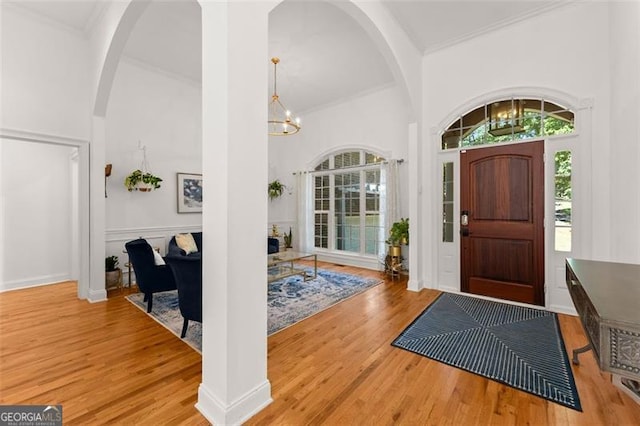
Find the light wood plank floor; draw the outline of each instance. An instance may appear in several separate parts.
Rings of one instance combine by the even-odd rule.
[[[274,402],[246,423],[250,425],[374,425],[397,424],[416,425],[519,424],[542,425],[640,425],[640,407],[610,383],[610,375],[600,372],[591,354],[581,354],[581,365],[573,368],[584,412],[578,412],[474,375],[390,346],[391,341],[440,293],[428,289],[417,293],[406,291],[406,281],[385,279],[384,283],[278,333],[268,339],[268,371]],[[77,300],[74,282],[0,293],[0,404],[62,404],[65,424],[203,425],[207,423],[194,407],[201,371],[200,355],[124,299],[122,291],[113,293],[107,302],[93,304]],[[567,350],[581,346],[586,342],[578,318],[559,315]],[[383,278],[378,272],[322,264],[335,270]]]

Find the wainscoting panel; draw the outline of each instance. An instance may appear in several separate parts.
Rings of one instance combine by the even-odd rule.
[[[158,249],[161,255],[166,255],[170,238],[178,233],[197,232],[201,232],[201,226],[167,226],[164,227],[129,228],[115,229],[106,230],[105,234],[106,256],[117,256],[119,260],[119,266],[122,270],[123,274],[123,281],[126,285],[129,281],[128,268],[124,266],[128,261],[128,257],[125,251],[125,243],[138,238],[143,238],[147,240],[151,246]],[[135,276],[132,270],[131,282],[135,284]]]

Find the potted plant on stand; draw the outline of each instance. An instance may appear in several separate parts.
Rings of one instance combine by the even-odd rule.
[[[118,265],[119,261],[117,256],[108,256],[105,260],[105,280],[107,289],[115,287],[121,287],[122,272]]]
[[[389,237],[386,242],[389,246],[385,269],[389,270],[390,269],[392,273],[397,272],[401,269],[403,260],[402,251],[402,246],[405,246],[409,244],[409,218],[402,218],[398,221],[394,222],[389,232]]]

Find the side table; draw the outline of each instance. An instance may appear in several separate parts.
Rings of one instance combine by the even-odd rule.
[[[132,267],[132,263],[129,261],[124,264],[124,265],[128,270],[128,274],[127,287],[130,288],[131,288],[131,279]]]

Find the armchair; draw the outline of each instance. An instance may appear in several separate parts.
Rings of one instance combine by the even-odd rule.
[[[141,292],[144,293],[144,299],[147,303],[147,313],[152,311],[153,293],[176,289],[176,283],[170,268],[166,265],[156,265],[152,248],[145,239],[140,238],[126,243],[125,248],[127,252],[136,277],[136,282]]]
[[[181,339],[185,337],[189,321],[193,321],[202,322],[202,262],[200,258],[196,258],[185,256],[167,256],[166,261],[172,271],[177,287],[179,308],[184,320],[181,335]]]

